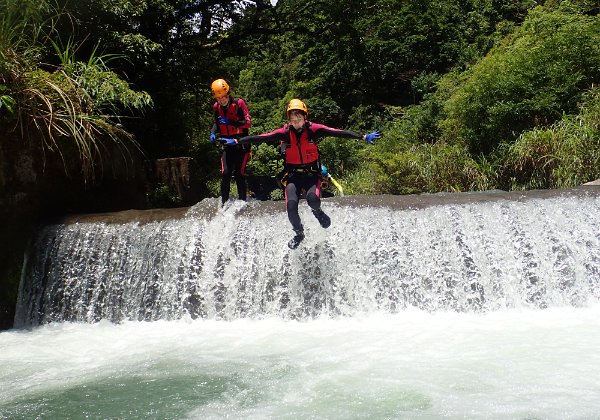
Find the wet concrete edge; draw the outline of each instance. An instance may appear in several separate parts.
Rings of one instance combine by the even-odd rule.
[[[504,200],[513,201],[525,201],[537,199],[549,199],[561,197],[600,197],[600,185],[586,185],[572,188],[547,190],[513,191],[494,190],[478,192],[405,195],[352,196],[327,198],[322,200],[325,209],[329,203],[334,203],[340,207],[363,208],[379,208],[384,207],[397,210],[419,209],[433,206],[460,205]],[[219,210],[219,199],[211,198],[198,203],[194,206],[168,209],[136,210],[130,210],[118,212],[70,215],[54,221],[52,223],[70,224],[77,223],[104,223],[111,224],[118,223],[122,224],[135,222],[141,224],[172,219],[180,219],[186,217],[195,217],[212,218]],[[271,214],[285,211],[285,201],[250,201],[245,206],[238,210],[238,214],[248,216]]]

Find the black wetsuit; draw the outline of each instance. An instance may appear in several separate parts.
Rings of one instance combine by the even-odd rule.
[[[285,187],[285,195],[288,218],[293,228],[297,232],[304,231],[298,211],[298,203],[303,194],[308,204],[322,225],[321,218],[321,183],[319,156],[316,141],[321,138],[329,136],[362,139],[362,135],[352,131],[342,130],[315,123],[306,122],[302,128],[297,130],[290,124],[286,124],[281,128],[265,134],[243,137],[237,143],[244,144],[256,142],[281,142],[285,153],[285,174],[282,182]]]

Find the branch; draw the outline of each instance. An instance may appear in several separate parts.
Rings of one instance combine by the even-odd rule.
[[[199,46],[200,49],[207,50],[218,48],[225,43],[230,43],[239,41],[251,35],[273,35],[287,33],[309,34],[318,37],[329,30],[333,26],[335,26],[336,22],[330,22],[326,25],[321,26],[316,30],[303,23],[310,22],[310,18],[312,11],[318,6],[324,6],[328,5],[327,1],[320,0],[314,1],[306,1],[302,6],[291,11],[279,6],[266,5],[263,0],[256,0],[257,12],[250,25],[241,28],[237,26],[235,32],[230,32],[219,37],[215,41],[205,43]],[[309,16],[305,20],[303,16]],[[262,8],[258,6],[262,3]],[[294,16],[293,20],[289,16]]]

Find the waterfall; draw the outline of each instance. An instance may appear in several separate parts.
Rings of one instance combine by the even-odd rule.
[[[332,217],[332,227],[322,230],[304,202],[299,203],[307,239],[294,251],[285,246],[292,233],[282,202],[233,202],[227,209],[218,208],[219,199],[206,199],[190,208],[155,218],[129,218],[122,215],[80,217],[43,227],[28,252],[20,288],[15,326],[20,327],[65,321],[94,322],[105,319],[116,323],[127,320],[171,320],[185,317],[229,320],[241,318],[279,317],[289,319],[350,316],[367,313],[400,311],[413,307],[428,311],[482,312],[519,307],[539,309],[560,306],[587,306],[600,300],[600,190],[591,186],[564,190],[512,193],[498,192],[409,196],[345,197],[324,200],[323,209]]]

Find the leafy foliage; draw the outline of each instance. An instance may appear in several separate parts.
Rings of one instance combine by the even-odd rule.
[[[444,131],[442,137],[451,142],[459,140],[468,144],[473,153],[490,153],[502,141],[513,141],[525,130],[541,125],[548,125],[560,118],[563,112],[570,113],[575,111],[582,92],[600,81],[600,22],[597,18],[584,15],[571,5],[565,4],[563,8],[549,12],[539,7],[532,10],[522,26],[518,30],[462,76],[463,82],[451,95],[445,106],[447,118],[440,123]]]
[[[452,192],[479,190],[493,188],[495,179],[490,164],[482,164],[475,161],[464,145],[439,142],[431,144],[412,144],[400,141],[396,136],[402,134],[392,128],[385,130],[386,137],[373,147],[366,148],[363,155],[364,159],[363,169],[350,175],[348,179],[350,186],[348,193],[375,194],[401,194],[430,193],[443,191]]]
[[[278,147],[264,143],[254,147],[252,153],[252,158],[247,167],[249,173],[254,176],[274,176],[283,170],[283,159],[281,158],[281,154]]]
[[[56,139],[71,138],[92,154],[81,158],[89,161],[102,144],[101,138],[128,142],[135,133],[148,157],[193,156],[203,169],[201,176],[206,194],[218,194],[218,149],[206,143],[212,123],[210,81],[222,77],[230,82],[234,95],[245,98],[253,118],[252,133],[272,131],[285,121],[285,105],[293,96],[308,103],[310,120],[363,132],[382,128],[385,136],[374,148],[353,140],[327,139],[320,144],[323,157],[334,176],[344,179],[348,192],[375,193],[427,192],[561,184],[555,169],[536,175],[517,163],[517,145],[542,155],[558,120],[565,125],[577,116],[583,93],[599,82],[598,3],[590,0],[549,0],[542,6],[531,0],[442,0],[434,1],[372,0],[341,0],[333,3],[320,0],[279,0],[274,7],[269,1],[217,0],[211,2],[138,0],[58,1],[56,10],[68,9],[69,15],[54,13],[46,1],[17,8],[15,0],[2,0],[7,13],[2,15],[1,43],[13,47],[0,49],[0,116],[27,115],[33,121],[77,121],[72,127],[57,125],[45,132],[58,134],[46,138],[46,147],[57,148]],[[259,176],[274,175],[281,166],[278,148],[270,145],[254,146],[249,171]],[[140,119],[123,119],[115,116],[149,107],[151,96],[154,106]],[[32,86],[28,111],[22,92],[14,86]],[[576,166],[560,164],[566,181]],[[53,32],[53,39],[69,39],[66,45],[44,42]],[[539,159],[530,161],[536,168],[553,166]]]
[[[596,86],[585,94],[578,114],[565,116],[548,128],[535,128],[522,134],[515,143],[505,145],[501,150],[503,163],[501,170],[502,180],[507,188],[516,189],[531,189],[562,188],[574,186],[599,178],[600,172],[600,89]]]
[[[86,63],[73,60],[74,44],[68,44],[66,50],[59,50],[57,43],[53,44],[63,64],[50,70],[44,70],[39,53],[44,47],[43,41],[50,38],[52,26],[48,27],[51,18],[44,20],[44,13],[53,9],[36,2],[26,3],[26,11],[35,3],[40,14],[35,14],[39,27],[28,20],[33,18],[31,12],[5,15],[2,27],[3,33],[0,37],[3,41],[0,55],[3,64],[0,68],[0,81],[3,87],[2,104],[15,110],[13,114],[4,116],[5,123],[12,120],[26,133],[33,129],[43,141],[42,148],[60,153],[66,159],[63,153],[73,145],[77,150],[84,177],[93,177],[95,166],[102,155],[103,141],[109,140],[123,147],[124,152],[133,141],[133,137],[119,126],[115,113],[106,115],[105,110],[115,111],[115,106],[119,105],[131,109],[143,109],[152,103],[147,93],[131,90],[125,82],[107,68],[105,63],[113,57],[92,54]],[[18,10],[15,0],[3,0],[3,7],[7,10]]]
[[[0,86],[0,112],[3,112],[2,108],[6,109],[10,113],[14,112],[14,107],[16,103],[13,97],[7,94],[3,94],[2,92],[6,92],[9,90],[7,86],[1,85]]]

